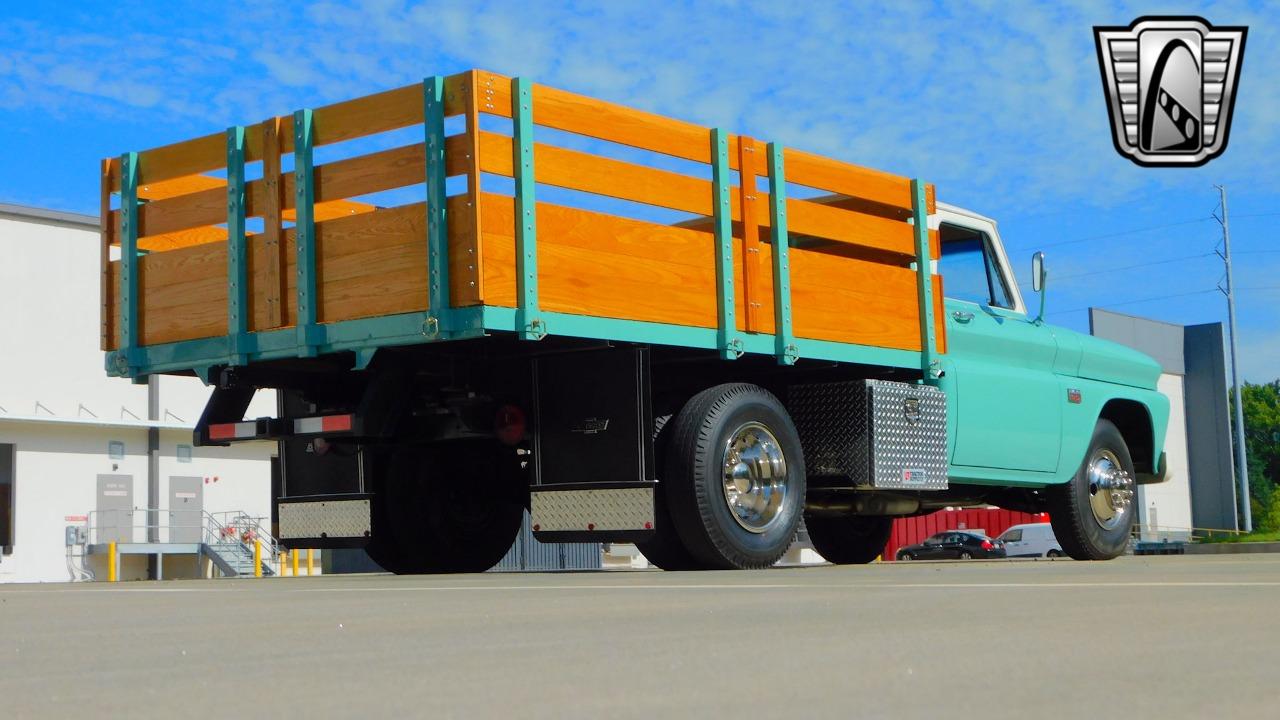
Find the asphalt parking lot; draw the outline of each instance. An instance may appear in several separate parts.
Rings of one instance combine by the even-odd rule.
[[[117,716],[436,717],[589,717],[1177,718],[1273,716],[1280,700],[1273,650],[1280,644],[1280,555],[1127,558],[1107,563],[1027,562],[909,563],[708,573],[613,572],[412,577],[374,576],[75,585],[0,587],[0,715],[7,717]]]

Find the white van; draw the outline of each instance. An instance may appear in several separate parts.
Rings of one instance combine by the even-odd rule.
[[[1065,555],[1052,530],[1050,523],[1032,523],[1012,526],[999,536],[998,540],[1004,543],[1007,557],[1061,557]]]

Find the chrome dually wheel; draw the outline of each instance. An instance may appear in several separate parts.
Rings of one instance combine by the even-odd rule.
[[[725,444],[723,470],[724,499],[735,521],[749,532],[763,533],[777,521],[788,494],[787,462],[780,443],[772,432],[760,422],[747,422],[731,433]]]
[[[1134,481],[1132,476],[1126,471],[1113,451],[1105,448],[1099,448],[1093,454],[1086,469],[1089,485],[1090,505],[1095,521],[1105,530],[1112,530],[1124,522],[1126,513],[1132,505],[1134,493]]]

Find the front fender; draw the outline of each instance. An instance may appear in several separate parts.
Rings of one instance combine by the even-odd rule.
[[[1072,478],[1084,460],[1095,426],[1110,402],[1123,401],[1139,405],[1145,412],[1145,422],[1150,433],[1151,448],[1140,457],[1134,456],[1135,465],[1152,468],[1146,475],[1154,473],[1160,468],[1170,411],[1170,400],[1160,391],[1119,385],[1080,378],[1062,377],[1060,381],[1063,398],[1074,397],[1073,391],[1079,391],[1080,403],[1065,402],[1062,417],[1062,446],[1055,478],[1057,482],[1066,482]]]

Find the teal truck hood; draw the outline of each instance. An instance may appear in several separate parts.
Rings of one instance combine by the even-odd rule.
[[[1058,357],[1054,368],[1060,373],[1099,381],[1155,390],[1162,367],[1150,356],[1120,344],[1063,328],[1054,326],[1053,330],[1058,346]]]

